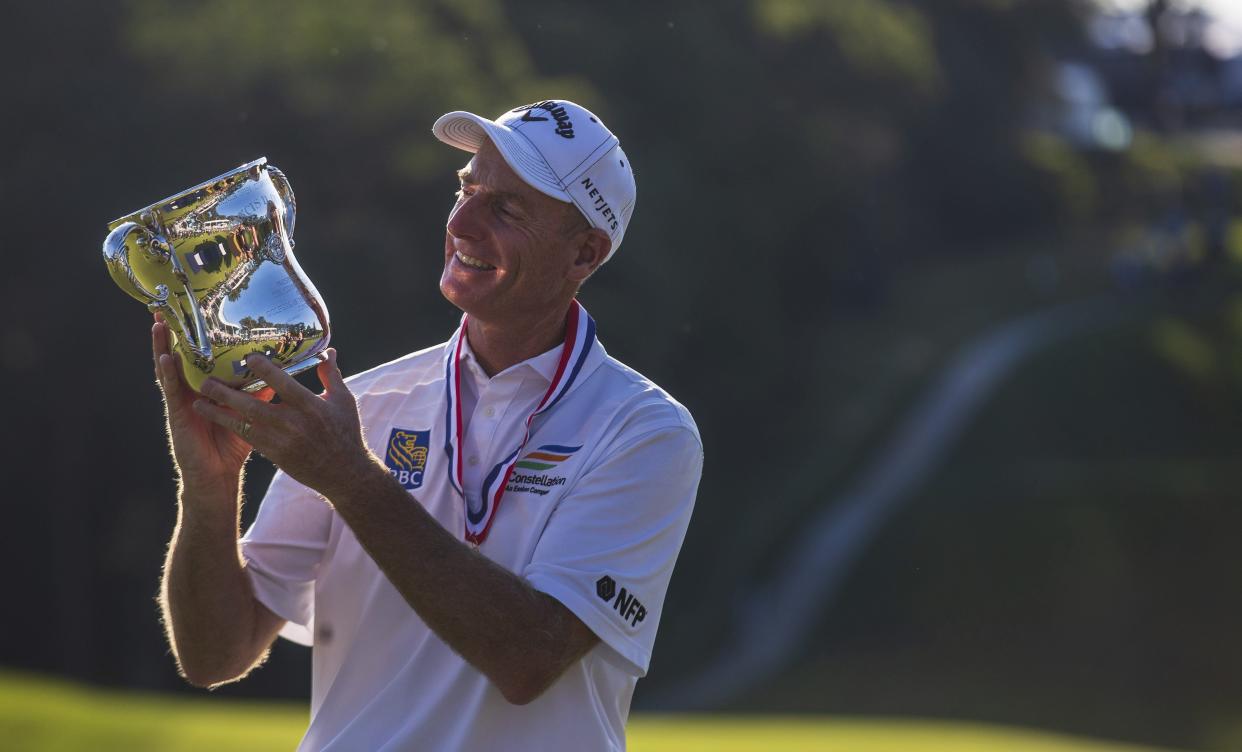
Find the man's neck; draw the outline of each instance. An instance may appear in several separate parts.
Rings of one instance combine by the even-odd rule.
[[[476,359],[490,378],[512,366],[548,351],[564,341],[569,302],[563,306],[536,320],[490,322],[481,320],[473,316],[468,317],[467,331],[468,341]]]

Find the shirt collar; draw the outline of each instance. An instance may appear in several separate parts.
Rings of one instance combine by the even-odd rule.
[[[553,347],[545,352],[521,362],[500,373],[497,377],[523,369],[532,370],[546,382],[551,383],[556,374],[563,343],[558,343]],[[486,382],[489,378],[473,352],[467,336],[462,345],[462,360],[477,379]]]

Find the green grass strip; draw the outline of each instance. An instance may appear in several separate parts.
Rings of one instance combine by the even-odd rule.
[[[309,721],[305,705],[265,701],[249,701],[211,697],[168,697],[142,692],[92,689],[66,681],[0,671],[0,747],[27,752],[217,752],[266,752],[295,749]],[[897,719],[846,719],[829,717],[773,716],[640,715],[632,718],[628,728],[628,747],[635,752],[740,752],[754,750],[779,750],[783,752],[819,752],[826,749],[847,752],[1173,752],[1168,750],[1079,738],[1051,733],[967,723]]]

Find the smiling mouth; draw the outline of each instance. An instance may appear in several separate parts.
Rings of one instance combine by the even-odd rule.
[[[486,271],[491,270],[495,270],[496,267],[476,258],[467,255],[459,251],[455,251],[454,256],[460,263],[471,268]]]

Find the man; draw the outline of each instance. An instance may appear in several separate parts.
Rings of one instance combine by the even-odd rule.
[[[568,101],[546,101],[509,111],[493,121],[465,112],[448,113],[432,126],[436,137],[474,155],[460,174],[461,190],[447,222],[441,292],[465,314],[450,341],[344,380],[332,349],[317,371],[325,391],[315,396],[259,355],[246,362],[272,388],[255,397],[209,380],[199,397],[185,385],[162,321],[153,327],[153,348],[180,480],[179,517],[165,566],[161,602],[171,645],[186,679],[200,687],[233,681],[261,662],[278,634],[314,646],[311,720],[301,750],[620,749],[635,681],[645,673],[671,572],[688,523],[702,466],[701,440],[687,411],[653,384],[608,356],[595,338],[595,323],[574,297],[580,285],[618,249],[632,212],[636,192],[630,165],[615,136],[592,113]],[[241,467],[253,446],[280,468],[252,528],[238,541]]]

